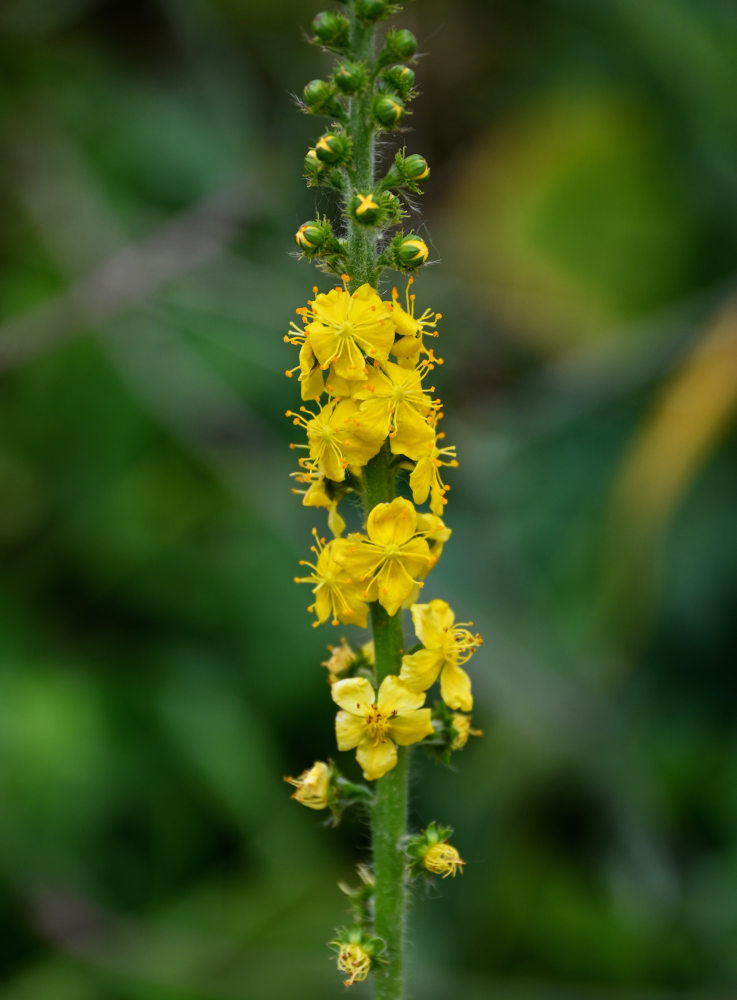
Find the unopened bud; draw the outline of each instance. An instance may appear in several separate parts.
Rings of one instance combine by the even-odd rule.
[[[339,65],[336,70],[333,77],[336,87],[343,93],[349,95],[355,94],[365,86],[367,77],[365,69],[361,64],[350,62],[344,62]]]
[[[334,89],[329,82],[321,79],[316,79],[309,82],[303,90],[303,100],[308,111],[314,114],[322,114],[327,116],[339,118],[343,116],[343,108],[335,96]]]
[[[402,168],[407,179],[414,182],[418,182],[425,179],[429,176],[430,170],[425,158],[419,154],[412,154],[403,160]]]
[[[348,211],[352,219],[360,224],[369,226],[378,224],[382,216],[382,208],[380,203],[375,197],[372,191],[365,195],[358,193],[351,199],[348,205]]]
[[[393,65],[384,70],[381,75],[382,82],[397,92],[405,100],[410,96],[415,82],[415,73],[410,67],[402,65]]]
[[[414,56],[417,50],[417,41],[412,32],[407,29],[393,29],[387,32],[385,39],[385,51],[393,58],[403,61],[408,61]]]
[[[323,223],[316,220],[312,220],[301,225],[295,235],[295,241],[304,254],[308,256],[314,256],[320,253],[323,248],[332,235],[332,230],[329,223]]]
[[[327,133],[318,140],[315,146],[316,157],[322,162],[331,166],[340,166],[346,164],[351,158],[351,142],[348,136],[340,133]]]
[[[415,269],[425,263],[429,255],[429,251],[425,242],[417,236],[411,234],[407,236],[395,236],[390,246],[390,253],[393,266],[400,270],[406,271]]]
[[[392,4],[385,0],[356,0],[355,8],[357,16],[365,21],[374,22],[378,21],[390,15],[392,11]]]
[[[374,119],[377,123],[385,128],[390,129],[397,126],[405,113],[404,101],[397,95],[393,95],[386,93],[375,95],[372,106],[372,114]]]
[[[328,10],[317,14],[312,23],[313,36],[316,41],[328,48],[340,50],[347,44],[349,36],[349,20],[343,15]]]

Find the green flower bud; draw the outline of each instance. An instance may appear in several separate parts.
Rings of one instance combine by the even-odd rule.
[[[414,183],[425,179],[429,176],[430,170],[425,158],[419,154],[412,154],[403,160],[403,171],[408,180]]]
[[[317,14],[312,23],[312,28],[315,40],[327,48],[341,51],[349,41],[349,22],[346,16],[328,10]]]
[[[400,271],[411,271],[425,263],[429,255],[429,251],[425,242],[414,234],[404,235],[398,234],[392,241],[389,247],[389,255],[393,266]]]
[[[344,109],[336,97],[334,88],[329,82],[319,79],[308,82],[303,91],[303,99],[309,113],[325,115],[329,117],[341,119],[344,117]]]
[[[374,98],[372,105],[372,115],[375,121],[383,127],[388,129],[396,127],[399,123],[404,115],[405,109],[404,103],[399,96],[387,94],[377,94]]]
[[[401,65],[394,65],[384,70],[381,75],[382,82],[390,88],[396,91],[404,100],[408,99],[412,92],[415,81],[415,74],[413,70],[407,66]]]
[[[390,57],[403,61],[411,60],[417,50],[417,41],[412,32],[407,29],[392,29],[386,33],[384,50]]]
[[[316,143],[315,150],[317,158],[323,163],[333,166],[344,165],[349,162],[351,155],[351,142],[348,136],[335,133],[326,133]]]
[[[379,199],[376,198],[372,191],[365,195],[358,193],[351,199],[348,205],[348,213],[354,221],[360,224],[370,226],[377,225],[382,219],[383,215],[382,206]]]
[[[320,253],[332,236],[332,229],[329,223],[325,221],[312,220],[301,225],[295,235],[295,241],[302,252],[307,256],[313,256]]]
[[[366,83],[367,77],[365,69],[361,64],[350,62],[344,62],[339,65],[334,74],[334,81],[336,86],[342,93],[350,95],[354,94],[363,89]]]
[[[358,17],[370,22],[375,22],[387,17],[393,12],[394,8],[392,4],[386,0],[356,0],[355,9]]]

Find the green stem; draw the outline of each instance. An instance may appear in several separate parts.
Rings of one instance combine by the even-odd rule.
[[[373,188],[374,176],[374,133],[370,123],[373,87],[366,87],[364,92],[353,97],[349,103],[348,129],[353,142],[352,164],[352,181],[357,191],[365,195]],[[367,282],[372,283],[376,266],[376,232],[372,226],[364,226],[351,222],[349,240],[350,291]],[[375,43],[375,26],[363,23],[352,13],[351,33],[352,53],[355,61],[364,61],[369,64],[373,63]],[[354,193],[349,188],[346,201]]]
[[[406,889],[405,861],[400,844],[406,833],[408,788],[409,748],[398,748],[397,766],[376,782],[376,797],[372,812],[372,833],[375,888],[375,932],[386,943],[382,963],[375,966],[375,1000],[401,1000],[403,993],[403,962]],[[399,674],[404,641],[401,612],[391,617],[377,601],[370,605],[375,652],[377,686],[388,674]],[[367,512],[378,503],[391,500],[394,495],[394,476],[390,466],[391,455],[386,446],[365,468],[364,501]]]
[[[407,817],[409,749],[398,748],[397,766],[376,782],[376,798],[372,810],[372,839],[375,886],[374,932],[386,943],[381,963],[375,965],[375,1000],[403,1000],[403,962],[406,889],[405,861],[400,844],[406,833]],[[356,191],[366,195],[374,187],[374,131],[371,124],[371,106],[374,87],[368,86],[364,92],[352,98],[349,105],[348,128],[353,144],[351,181]],[[403,648],[403,633],[401,613],[390,617],[377,601],[370,605],[375,650],[377,685],[388,675],[399,673]],[[375,284],[377,261],[377,241],[375,228],[350,221],[348,265],[351,292],[366,282]],[[364,471],[363,501],[366,515],[379,503],[394,499],[394,472],[391,467],[391,455],[386,443],[381,452],[368,463]],[[375,46],[375,27],[360,21],[351,10],[351,38],[352,58],[373,66]],[[354,192],[348,190],[347,200]]]

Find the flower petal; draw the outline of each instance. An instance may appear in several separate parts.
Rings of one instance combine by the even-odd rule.
[[[434,558],[425,539],[420,537],[414,537],[402,546],[401,555],[404,567],[413,578],[424,578],[434,564]]]
[[[460,667],[450,662],[446,662],[440,677],[440,687],[442,700],[451,708],[466,712],[471,712],[473,705],[473,700],[471,692],[471,682],[467,673]]]
[[[433,729],[431,718],[431,708],[421,708],[400,714],[390,721],[388,731],[392,739],[398,744],[402,746],[410,745],[420,741],[426,736],[432,735]]]
[[[363,773],[366,780],[375,780],[381,777],[396,765],[397,753],[395,744],[389,739],[379,742],[366,738],[357,746],[356,759],[363,769]]]
[[[339,711],[336,715],[335,725],[337,746],[339,750],[343,751],[352,749],[357,746],[366,733],[365,719],[345,711]]]
[[[356,678],[348,678],[340,680],[331,686],[331,695],[336,704],[353,715],[364,716],[368,713],[374,701],[374,691],[369,681],[365,678],[358,677]]]
[[[414,653],[405,655],[402,659],[402,664],[399,678],[406,686],[415,691],[427,691],[437,679],[443,664],[444,658],[441,650],[422,649]]]
[[[454,614],[447,603],[439,599],[435,599],[426,604],[416,604],[412,606],[411,613],[417,636],[426,648],[440,648],[444,645],[447,632],[453,625],[455,620]]]
[[[371,540],[382,546],[397,545],[404,545],[415,534],[417,523],[417,514],[414,507],[410,501],[402,497],[398,497],[389,503],[382,503],[375,506],[370,513],[367,520],[367,532]]]
[[[415,581],[405,568],[404,561],[400,558],[393,558],[388,560],[378,576],[378,600],[390,616],[394,616],[413,591]]]
[[[424,704],[425,698],[424,693],[411,690],[395,675],[388,675],[382,682],[378,692],[377,704],[382,715],[387,716],[395,712],[399,714],[417,709]]]

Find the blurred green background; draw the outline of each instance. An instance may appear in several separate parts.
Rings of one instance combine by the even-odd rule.
[[[349,820],[334,832],[291,801],[281,779],[334,752],[331,705],[321,666],[326,644],[351,631],[310,627],[307,591],[290,583],[316,517],[290,495],[287,406],[295,404],[283,332],[317,275],[291,255],[296,227],[332,201],[303,185],[301,159],[321,122],[299,114],[290,97],[331,63],[303,41],[317,7],[299,0],[6,0],[0,7],[0,382],[0,998],[7,1000],[326,1000],[344,993],[324,943],[346,916],[337,884],[366,853],[367,829]],[[417,280],[418,304],[440,310],[444,367],[434,374],[462,466],[453,474],[448,519],[455,533],[427,587],[475,622],[487,641],[472,663],[480,739],[458,756],[455,774],[418,757],[411,800],[415,819],[453,824],[466,876],[423,895],[411,911],[411,996],[507,1000],[729,1000],[737,995],[736,467],[737,339],[737,11],[733,0],[420,0],[399,18],[420,38],[417,99],[406,143],[432,163],[420,224],[437,262]]]

